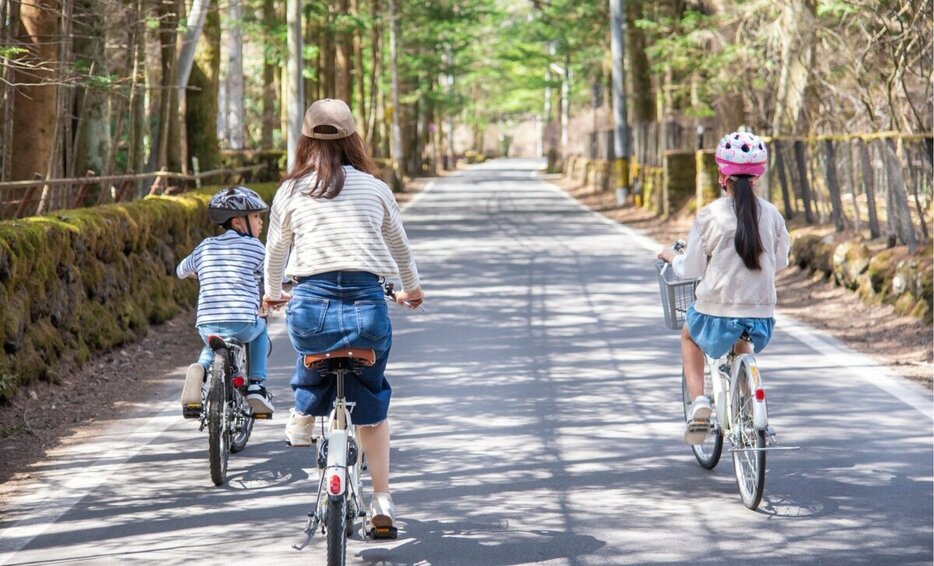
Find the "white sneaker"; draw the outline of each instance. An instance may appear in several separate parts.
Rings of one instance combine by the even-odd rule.
[[[186,418],[196,418],[200,416],[202,405],[202,386],[204,382],[205,372],[204,368],[199,364],[195,363],[190,365],[187,371],[184,385],[180,400],[182,406],[183,416]]]
[[[390,493],[374,493],[371,499],[370,508],[370,521],[373,527],[378,528],[389,528],[394,527],[395,521],[395,510],[393,501]]]
[[[693,445],[701,444],[710,432],[710,417],[712,413],[712,409],[707,396],[698,396],[691,405],[685,427],[684,440],[686,444]]]
[[[291,446],[296,447],[311,446],[313,429],[315,418],[310,415],[301,415],[297,413],[291,408],[289,418],[285,432],[286,439]]]

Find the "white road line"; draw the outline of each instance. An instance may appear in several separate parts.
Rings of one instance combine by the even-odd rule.
[[[778,312],[776,316],[776,326],[779,331],[790,335],[826,358],[830,364],[846,368],[862,379],[915,409],[930,420],[934,421],[934,396],[922,386],[879,364],[867,356],[848,347],[835,338],[803,323],[784,313]],[[614,227],[625,235],[635,244],[654,254],[665,246],[645,234],[606,217],[576,200],[564,190],[544,179],[540,180],[575,204],[579,208],[593,214],[606,224]]]

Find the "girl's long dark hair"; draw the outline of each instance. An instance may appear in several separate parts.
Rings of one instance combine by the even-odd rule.
[[[312,172],[316,173],[315,183],[306,194],[315,198],[320,197],[332,199],[339,195],[344,185],[345,173],[342,166],[349,165],[360,171],[373,175],[377,172],[376,165],[367,153],[363,140],[356,132],[347,137],[333,140],[324,140],[301,136],[296,149],[296,157],[292,168],[283,179],[283,181],[300,179]],[[315,130],[320,133],[336,133],[337,130],[329,126],[320,126]]]
[[[748,269],[753,270],[760,270],[759,257],[764,251],[758,228],[759,216],[759,205],[753,190],[750,176],[739,175],[734,177],[733,194],[734,211],[737,218],[737,225],[734,240],[734,247]]]

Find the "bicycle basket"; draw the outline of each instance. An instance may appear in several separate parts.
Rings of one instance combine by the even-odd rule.
[[[661,298],[666,326],[673,330],[678,330],[683,326],[687,309],[695,300],[695,289],[700,279],[684,279],[676,276],[670,265],[663,261],[656,262]]]

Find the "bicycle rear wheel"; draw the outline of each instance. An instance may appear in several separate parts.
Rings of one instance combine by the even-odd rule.
[[[326,525],[327,547],[327,566],[345,566],[347,538],[346,530],[347,510],[345,494],[338,496],[328,496],[327,503],[327,520]]]
[[[733,453],[734,472],[741,499],[746,507],[753,510],[757,508],[763,496],[766,465],[765,438],[765,431],[755,429],[753,417],[754,386],[750,379],[748,370],[743,364],[733,387],[733,425],[736,442]]]
[[[229,436],[227,422],[229,409],[227,405],[225,380],[226,370],[226,359],[221,353],[216,353],[210,371],[206,408],[209,443],[209,458],[211,478],[215,485],[223,485],[226,480],[227,463],[229,454]]]
[[[720,426],[713,428],[701,444],[693,445],[691,447],[697,461],[704,468],[709,470],[714,468],[718,463],[720,459],[722,451],[723,441]],[[682,369],[682,392],[683,408],[686,421],[687,420],[692,402],[688,393],[686,379]],[[710,369],[705,360],[704,381],[704,394],[712,399],[713,394]]]

